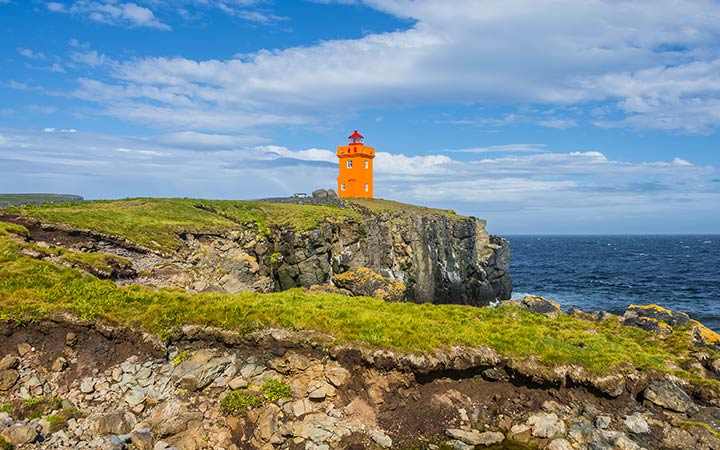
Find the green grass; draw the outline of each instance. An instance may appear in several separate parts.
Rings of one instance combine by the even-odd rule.
[[[60,259],[73,266],[90,272],[104,278],[110,278],[115,267],[119,268],[128,269],[132,268],[132,262],[125,258],[115,255],[103,253],[66,252],[61,252]]]
[[[351,204],[356,204],[368,209],[374,213],[378,214],[406,212],[412,212],[429,215],[432,214],[437,214],[458,217],[453,210],[444,210],[419,206],[415,205],[402,203],[390,200],[361,198],[351,198],[346,201]]]
[[[240,389],[229,392],[221,401],[220,406],[224,414],[231,414],[239,412],[242,412],[262,406],[262,401],[256,394],[251,392],[246,389]]]
[[[0,205],[19,205],[31,202],[33,203],[48,202],[64,202],[81,200],[81,197],[75,195],[55,194],[36,193],[34,194],[0,194]]]
[[[272,402],[282,399],[287,398],[291,398],[292,394],[290,386],[285,382],[281,380],[277,379],[270,379],[264,383],[261,389],[263,395],[267,401]]]
[[[132,327],[165,336],[172,330],[186,324],[208,325],[245,333],[268,327],[278,327],[294,330],[314,330],[332,335],[340,342],[351,342],[408,352],[427,353],[457,345],[471,347],[490,346],[503,355],[519,357],[537,356],[546,365],[578,364],[597,374],[613,374],[618,366],[628,362],[639,368],[669,371],[666,361],[679,365],[694,349],[689,331],[679,329],[665,339],[637,328],[622,326],[619,320],[592,322],[564,315],[555,321],[514,307],[476,308],[472,306],[392,303],[365,297],[349,297],[333,294],[313,294],[297,289],[271,294],[248,293],[233,295],[210,293],[188,293],[175,289],[154,289],[137,285],[118,287],[112,282],[84,274],[78,270],[27,257],[17,252],[24,245],[2,235],[10,227],[0,221],[0,320],[20,323],[46,318],[62,312],[68,312],[87,320],[99,320]]]
[[[339,221],[358,216],[358,212],[331,205],[321,205],[275,204],[259,202],[188,199],[163,199],[137,198],[124,200],[23,206],[12,211],[51,223],[62,223],[75,227],[124,237],[142,246],[166,252],[172,252],[181,244],[179,234],[187,232],[219,232],[238,229],[239,224],[256,224],[259,233],[268,233],[270,227],[283,225],[293,227],[298,230],[316,229],[326,218]]]
[[[13,445],[8,442],[1,436],[0,437],[0,450],[13,450],[15,449],[14,445]]]

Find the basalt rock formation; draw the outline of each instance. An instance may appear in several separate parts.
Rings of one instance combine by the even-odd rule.
[[[329,216],[310,229],[300,229],[290,224],[274,224],[262,228],[256,223],[237,223],[236,229],[217,232],[178,232],[181,245],[172,252],[149,249],[120,236],[48,222],[11,212],[0,212],[0,220],[23,224],[30,232],[29,239],[48,247],[61,246],[71,251],[87,253],[100,252],[125,258],[113,263],[122,264],[125,270],[109,272],[118,282],[180,287],[192,291],[209,291],[235,293],[250,291],[269,292],[331,283],[332,276],[357,268],[366,268],[404,285],[403,299],[415,302],[450,303],[483,306],[493,301],[510,298],[513,284],[509,273],[510,249],[507,240],[487,233],[484,220],[456,215],[451,212],[412,207],[391,211],[377,212],[333,198],[283,199],[297,202],[322,201],[340,208],[355,208],[359,213],[341,220]],[[41,252],[34,256],[64,263],[57,254]],[[222,214],[198,202],[197,208],[208,214]],[[73,266],[83,268],[81,263]]]

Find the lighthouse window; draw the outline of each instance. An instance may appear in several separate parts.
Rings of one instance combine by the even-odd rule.
[[[367,169],[369,168],[369,163],[370,162],[366,161],[364,163],[364,168]]]
[[[341,191],[345,191],[346,189],[346,184],[344,183],[342,183],[340,187]]]
[[[364,188],[365,192],[369,192],[369,184],[366,183],[364,186]]]
[[[347,168],[352,168],[352,160],[348,160],[346,164]]]

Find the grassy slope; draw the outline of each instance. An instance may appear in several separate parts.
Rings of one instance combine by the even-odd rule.
[[[639,329],[623,326],[616,320],[591,322],[563,315],[556,321],[511,307],[479,308],[467,306],[400,303],[387,303],[373,298],[353,298],[328,294],[311,294],[298,290],[269,294],[191,294],[176,290],[154,290],[140,286],[120,288],[110,281],[103,281],[75,270],[32,259],[17,253],[22,246],[33,246],[11,237],[15,234],[24,234],[24,229],[0,222],[0,320],[19,322],[44,318],[59,312],[69,312],[86,319],[98,319],[139,328],[162,335],[174,327],[186,324],[209,325],[242,332],[248,332],[270,326],[298,330],[315,330],[331,334],[341,341],[356,342],[405,351],[426,352],[455,345],[475,346],[487,345],[508,356],[539,356],[542,362],[549,364],[580,364],[596,374],[614,373],[614,366],[628,362],[639,368],[652,368],[665,372],[669,370],[666,361],[679,366],[688,354],[694,351],[689,334],[679,330],[663,339]],[[674,370],[678,375],[690,377],[690,373]]]
[[[270,226],[287,224],[302,230],[315,228],[326,217],[338,220],[357,216],[356,212],[331,205],[272,204],[259,202],[186,199],[161,199],[137,198],[135,199],[52,205],[28,206],[16,209],[20,213],[52,223],[64,223],[74,227],[122,236],[141,245],[161,251],[173,251],[180,243],[178,234],[184,232],[219,232],[238,228],[238,223],[257,223],[260,232],[266,231]]]
[[[53,202],[76,201],[79,197],[75,195],[57,194],[49,194],[37,193],[35,194],[0,194],[0,204],[22,204],[30,202]]]

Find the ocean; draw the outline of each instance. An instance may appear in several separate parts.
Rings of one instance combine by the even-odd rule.
[[[513,299],[520,299],[529,294],[539,295],[557,301],[564,310],[575,307],[588,312],[602,310],[621,315],[628,305],[653,303],[675,311],[682,311],[720,333],[720,235],[666,235],[547,236],[505,236],[510,241],[511,251],[510,272],[513,278]]]

